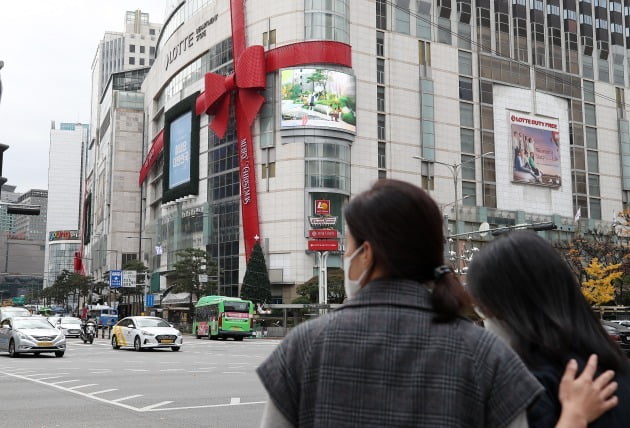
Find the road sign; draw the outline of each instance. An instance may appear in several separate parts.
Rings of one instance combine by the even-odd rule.
[[[336,224],[337,218],[336,216],[329,216],[325,217],[309,217],[309,219],[311,226],[333,226]]]
[[[155,296],[152,294],[148,294],[146,295],[145,306],[148,307],[153,307],[154,305],[155,300]]]
[[[123,284],[122,285],[123,279],[122,280],[123,275],[122,270],[110,270],[110,288],[121,288]]]
[[[337,251],[339,248],[339,242],[336,240],[308,240],[308,249],[311,251]]]
[[[315,214],[318,215],[330,215],[330,200],[315,200]]]
[[[338,234],[337,230],[333,229],[312,229],[314,230],[309,230],[309,238],[324,239],[337,238]]]
[[[136,271],[130,270],[124,270],[123,273],[122,286],[125,288],[136,288],[137,273]]]

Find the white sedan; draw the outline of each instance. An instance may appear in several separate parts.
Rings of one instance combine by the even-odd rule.
[[[183,338],[180,331],[170,326],[168,322],[163,319],[158,317],[142,316],[133,316],[122,319],[114,327],[111,342],[113,349],[118,349],[121,347],[132,347],[137,351],[148,348],[169,348],[177,352],[183,344]]]
[[[0,324],[0,351],[4,351],[8,352],[10,357],[15,357],[22,353],[33,353],[37,354],[50,352],[54,353],[56,357],[63,357],[66,349],[66,342],[64,334],[54,327],[43,317],[30,316],[32,317],[13,317],[4,319]]]

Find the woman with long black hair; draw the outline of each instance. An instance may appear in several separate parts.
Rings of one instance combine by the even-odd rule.
[[[613,370],[616,374],[615,380],[618,385],[617,395],[620,405],[605,413],[589,426],[600,427],[626,427],[630,425],[630,371],[628,359],[617,345],[613,343],[581,293],[579,282],[567,264],[549,242],[530,231],[516,231],[498,239],[483,248],[473,259],[467,274],[467,286],[474,298],[487,328],[495,332],[509,343],[545,388],[545,392],[528,411],[529,427],[553,427],[559,418],[562,407],[557,394],[564,368],[572,358],[582,367],[591,354],[598,354],[599,370]]]

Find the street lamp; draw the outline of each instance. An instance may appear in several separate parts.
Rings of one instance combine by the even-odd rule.
[[[459,209],[458,186],[459,174],[460,174],[462,165],[472,162],[480,158],[494,154],[494,152],[487,152],[458,163],[450,163],[427,159],[423,157],[415,155],[413,158],[426,162],[430,162],[446,166],[452,174],[454,188],[455,222],[453,231],[455,236],[456,250],[456,256],[457,264],[456,268],[459,272],[459,264],[460,248],[458,224],[459,220]]]

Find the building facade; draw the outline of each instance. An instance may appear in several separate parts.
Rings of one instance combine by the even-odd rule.
[[[26,205],[40,206],[40,214],[35,216],[27,215],[17,215],[15,222],[15,233],[19,236],[27,240],[42,241],[46,241],[46,225],[48,198],[48,190],[31,189],[17,198],[16,203]]]
[[[5,232],[10,232],[12,233],[16,231],[16,225],[17,217],[13,214],[9,214],[7,211],[7,206],[4,204],[0,204],[0,231]],[[17,186],[5,184],[2,187],[1,196],[0,198],[2,202],[11,203],[16,203],[19,197],[20,197],[20,193],[15,192]]]
[[[80,251],[81,243],[79,236],[80,215],[84,189],[83,178],[83,154],[88,141],[89,125],[77,123],[61,123],[58,128],[53,121],[51,126],[50,137],[48,181],[48,196],[46,226],[46,245],[44,261],[44,287],[52,285],[62,270],[72,271],[74,253]]]
[[[570,239],[579,227],[582,233],[610,234],[616,214],[630,205],[630,131],[624,94],[630,78],[630,6],[619,1],[532,0],[348,1],[290,0],[272,3],[209,0],[183,2],[169,14],[157,41],[155,60],[142,85],[144,100],[143,166],[140,172],[140,249],[150,261],[150,270],[162,273],[162,289],[174,283],[169,276],[178,250],[191,247],[208,249],[218,263],[220,294],[238,295],[252,238],[261,244],[268,264],[275,301],[291,302],[297,285],[317,274],[319,259],[309,248],[309,229],[325,224],[344,235],[342,204],[383,177],[407,180],[428,190],[442,206],[452,234],[473,233],[481,228],[552,222],[558,229],[542,232],[550,240]],[[238,85],[255,72],[262,62],[234,63],[249,46],[262,46],[263,81],[251,85],[266,97],[259,109],[240,116],[207,98],[215,89],[239,87],[239,98],[248,87]],[[330,251],[327,267],[341,267],[341,251]],[[320,53],[321,42],[330,42],[336,58]],[[242,117],[254,117],[249,144]],[[207,72],[229,77],[236,71],[236,78],[204,78]],[[344,60],[344,45],[352,60]]]

